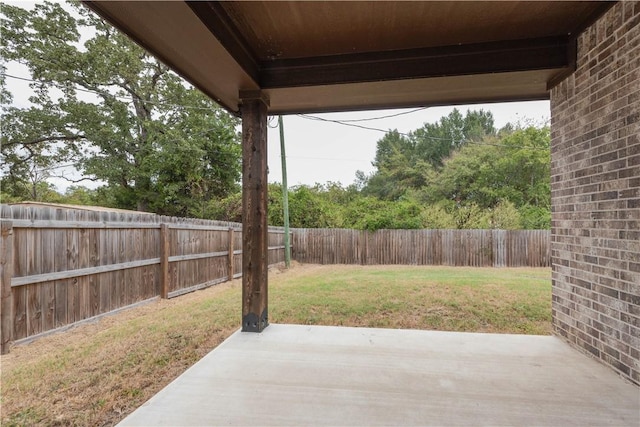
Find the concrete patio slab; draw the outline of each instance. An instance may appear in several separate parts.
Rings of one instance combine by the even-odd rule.
[[[120,423],[124,426],[174,425],[313,426],[506,425],[567,426],[640,426],[640,388],[626,382],[604,366],[573,349],[556,337],[465,333],[292,325],[271,325],[261,334],[237,332]]]

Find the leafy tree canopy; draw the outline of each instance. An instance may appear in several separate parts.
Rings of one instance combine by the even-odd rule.
[[[475,203],[482,208],[492,208],[503,200],[508,200],[518,208],[528,204],[537,206],[550,207],[550,156],[549,145],[550,137],[548,128],[529,127],[525,129],[518,129],[498,139],[490,138],[480,144],[469,144],[454,152],[444,163],[443,169],[430,177],[425,191],[427,200],[450,200],[463,204]]]
[[[388,132],[377,144],[376,154],[373,164],[377,170],[367,180],[364,186],[364,193],[388,200],[398,200],[408,188],[420,188],[426,184],[430,171],[441,169],[444,161],[453,151],[471,142],[477,142],[488,136],[496,135],[492,113],[483,111],[468,111],[464,116],[455,108],[448,116],[444,117],[437,123],[426,123],[420,128],[406,135],[401,134],[396,130]]]
[[[6,182],[28,181],[33,170],[48,170],[65,162],[75,164],[85,178],[106,182],[107,199],[118,207],[178,215],[198,215],[210,199],[227,196],[237,190],[240,171],[240,148],[236,127],[238,122],[201,93],[188,85],[167,67],[95,15],[76,3],[63,7],[58,3],[43,2],[28,10],[3,4],[1,22],[2,42],[0,53],[4,61],[17,61],[31,72],[33,95],[27,108],[5,106],[3,114],[2,146],[3,176]],[[3,78],[2,101],[11,102]]]
[[[241,221],[242,198],[238,187],[241,153],[236,120],[134,43],[76,3],[64,7],[57,3],[43,2],[30,11],[6,4],[1,8],[1,56],[3,60],[22,63],[31,74],[33,94],[27,107],[16,107],[7,88],[4,64],[0,64],[0,100],[3,105],[0,178],[3,201],[35,200],[74,204],[89,204],[152,211],[164,214]],[[381,228],[548,228],[550,224],[550,181],[549,128],[508,126],[496,132],[492,114],[481,110],[462,113],[455,108],[449,115],[407,134],[391,131],[378,141],[373,174],[357,173],[355,184],[345,188],[337,182],[289,188],[291,227],[340,227],[373,230]],[[65,164],[75,165],[85,178],[106,183],[95,190],[73,185],[63,194],[56,193],[46,180]],[[273,225],[283,225],[281,185],[270,183],[268,221]]]

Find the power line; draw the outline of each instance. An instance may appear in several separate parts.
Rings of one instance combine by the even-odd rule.
[[[78,167],[78,163],[71,163],[69,164],[57,165],[48,167],[38,168],[38,171],[43,172],[41,171],[46,171],[64,168],[73,167],[77,169]]]
[[[304,114],[299,114],[298,116],[306,119],[333,123],[342,125],[347,126],[355,127],[363,129],[381,132],[386,134],[391,132],[395,132],[403,136],[408,138],[412,137],[412,133],[404,133],[396,130],[392,131],[383,129],[360,125],[354,124],[349,121],[351,120],[342,120],[326,119],[321,117]],[[422,137],[432,140],[451,142],[455,143],[456,141],[450,138],[443,138],[426,135]],[[376,117],[371,119],[377,119]],[[423,109],[427,107],[421,108]]]
[[[31,79],[12,75],[5,73],[1,73],[2,77],[7,77],[23,81],[37,83],[44,83],[53,86],[53,84],[51,81],[45,82]],[[82,88],[74,88],[75,90],[96,95],[101,95],[101,93],[99,92]],[[123,100],[130,100],[129,98],[122,96],[110,94],[114,97]]]
[[[350,123],[348,120],[340,120],[328,119],[316,116],[309,115],[305,114],[298,114],[299,117],[304,118],[309,120],[313,120],[327,122],[353,127],[369,130],[381,132],[386,134],[391,132],[395,132],[405,137],[409,138],[413,135],[395,130],[393,131],[377,128]],[[454,142],[455,144],[455,140],[447,138],[442,138],[431,136],[425,135],[424,137],[428,139],[441,141]]]
[[[378,128],[354,124],[347,120],[326,119],[321,117],[304,114],[298,114],[299,117],[306,119],[332,123],[369,130],[381,132],[386,134],[394,131],[385,130]],[[466,142],[478,145],[482,145],[509,148],[531,149],[538,150],[546,150],[545,148],[520,145],[514,145],[498,144],[483,142],[476,142],[470,140]],[[451,142],[455,144],[457,142],[453,139],[441,138],[427,135],[423,135],[422,138],[426,138],[432,140]],[[408,138],[412,137],[412,135],[395,130],[398,134]]]
[[[341,161],[356,162],[360,163],[361,162],[370,162],[370,160],[361,159],[345,158],[330,158],[318,157],[296,156],[292,156],[288,155],[285,157],[293,159],[315,160],[336,161]]]
[[[158,105],[181,108],[195,110],[200,110],[211,111],[216,108],[188,106],[161,101],[152,101],[147,99],[141,98],[143,102],[154,105]],[[46,84],[50,86],[54,86],[53,81],[40,81],[32,79],[16,76],[6,73],[0,73],[3,77],[7,77],[18,80],[29,82],[38,83],[42,83]],[[82,88],[74,87],[74,90],[95,95],[103,95],[105,94],[98,91]],[[115,95],[110,93],[108,94],[112,96],[117,99],[124,101],[131,101],[131,99],[125,96]]]
[[[409,114],[427,109],[429,107],[420,107],[412,110],[388,115],[359,119],[344,119],[340,120],[324,118],[306,114],[298,114],[297,116],[305,119],[326,122],[368,130],[381,132],[386,134],[393,131],[373,127],[356,124],[358,122],[364,122],[396,117],[403,115]],[[202,110],[211,111],[213,108],[189,106],[160,101],[154,101],[142,99],[143,102],[150,104],[196,110]],[[518,145],[508,145],[469,141],[468,142],[478,145],[483,145],[510,148],[517,148],[541,150],[545,150],[545,148],[533,147]],[[2,76],[33,83],[45,83],[53,86],[52,82],[44,82],[22,77],[16,76],[6,73],[0,73]],[[452,142],[456,140],[425,135],[422,137],[432,140]],[[103,95],[100,92],[76,87],[75,90],[96,95]],[[121,100],[130,101],[129,98],[123,96],[110,94],[112,96]],[[271,125],[274,116],[269,118],[268,127],[277,129],[277,125]],[[409,138],[411,134],[406,133],[395,130],[399,135]]]
[[[346,123],[350,123],[370,121],[378,120],[396,117],[404,115],[411,114],[415,112],[422,111],[427,109],[430,107],[421,107],[408,111],[387,115],[375,117],[359,119],[344,119],[339,121]]]
[[[315,116],[304,114],[298,114],[297,116],[305,119],[326,122],[338,124],[362,129],[376,131],[381,132],[385,134],[391,131],[387,130],[366,126],[345,122],[347,121],[327,119]],[[411,135],[397,131],[395,131],[399,134],[408,138]]]
[[[3,77],[7,77],[19,80],[30,82],[36,82],[36,81],[31,79],[15,76],[5,73],[0,73]]]
[[[58,165],[49,166],[36,169],[40,172],[64,168],[74,167],[73,168],[80,172],[80,167],[82,162],[78,162],[74,163],[70,163]],[[195,133],[189,134],[189,137],[198,137],[203,136],[210,132],[217,130],[217,128],[208,129]],[[212,152],[219,155],[223,154],[226,155],[230,153],[223,151],[219,149],[209,150]]]

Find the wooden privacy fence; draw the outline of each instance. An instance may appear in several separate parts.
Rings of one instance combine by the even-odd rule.
[[[242,276],[242,224],[159,216],[150,214],[79,210],[61,208],[13,206],[2,205],[0,252],[1,301],[0,308],[1,332],[1,349],[3,354],[8,351],[10,342],[34,336],[87,319],[158,297],[169,298]],[[269,265],[284,261],[284,230],[272,226],[269,230]]]
[[[79,210],[56,207],[2,205],[0,248],[0,291],[1,351],[8,352],[10,342],[21,340],[158,297],[169,298],[241,276],[242,224],[159,216],[150,214],[108,211]],[[292,234],[292,258],[303,263],[372,265],[379,264],[477,266],[550,266],[549,244],[550,232],[545,230],[381,230],[374,232],[343,229],[293,229]],[[282,228],[270,227],[268,261],[270,265],[284,261],[284,232]]]
[[[550,230],[379,230],[374,232],[346,229],[293,229],[292,244],[293,259],[306,263],[333,264],[357,264],[366,265],[387,264],[512,267],[520,266],[541,267],[550,266]]]

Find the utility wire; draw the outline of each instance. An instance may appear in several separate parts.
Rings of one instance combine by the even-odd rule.
[[[371,130],[381,132],[386,134],[391,131],[387,130],[366,126],[346,122],[346,121],[327,119],[315,116],[304,114],[298,114],[297,116],[305,119],[326,122],[338,124],[346,126],[358,128],[367,130]],[[397,133],[403,136],[408,137],[411,135],[397,131]]]
[[[407,138],[411,137],[411,133],[404,133],[396,130],[394,131],[386,130],[379,128],[377,128],[350,123],[348,120],[340,120],[326,119],[321,117],[304,114],[298,114],[299,117],[307,119],[312,120],[327,122],[353,127],[385,133],[395,132]],[[455,140],[448,138],[443,138],[431,136],[424,136],[427,138],[433,140],[445,141],[450,142],[455,142]]]
[[[70,167],[78,168],[78,164],[76,163],[72,163],[68,164],[58,165],[46,167],[36,169],[40,172],[58,169]]]
[[[172,103],[164,101],[152,101],[147,99],[141,98],[142,101],[149,104],[166,106],[186,109],[212,111],[216,108],[188,106],[177,104]],[[4,77],[8,77],[13,79],[36,83],[44,83],[51,86],[54,86],[53,82],[49,81],[45,82],[22,77],[16,76],[6,73],[0,73]],[[74,90],[91,94],[98,95],[104,95],[104,93],[88,89],[75,87]],[[131,99],[125,96],[120,95],[108,94],[116,98],[125,101],[131,101]]]
[[[409,111],[401,112],[393,114],[375,117],[358,119],[345,119],[339,121],[345,123],[349,123],[362,122],[378,120],[396,117],[404,115],[411,114],[416,112],[425,110],[430,107],[421,107]]]
[[[332,158],[316,157],[298,156],[294,156],[286,155],[287,159],[294,159],[315,160],[335,161],[339,161],[358,162],[358,163],[365,162],[369,162],[370,160],[363,159],[343,158]]]
[[[79,171],[79,167],[81,163],[80,161],[75,163],[70,163],[66,164],[49,166],[47,167],[37,168],[37,172],[42,172],[52,170],[72,167]],[[189,134],[189,137],[198,137],[203,136],[208,133],[217,130],[217,128],[208,129],[195,133]],[[228,155],[230,152],[225,152],[219,149],[211,150],[211,152],[221,155],[220,154]]]
[[[328,119],[316,116],[305,114],[298,114],[298,116],[305,119],[326,122],[332,123],[369,130],[381,132],[387,134],[393,131],[350,123],[348,120],[342,120]],[[481,142],[468,141],[466,142],[478,145],[483,145],[510,148],[530,149],[537,150],[546,150],[546,148],[517,145],[498,144]],[[432,136],[424,135],[423,138],[440,141],[457,142],[453,139],[434,137]],[[395,130],[398,134],[408,138],[413,135],[401,132]]]
[[[389,130],[356,124],[358,122],[364,122],[396,117],[403,115],[409,114],[427,109],[429,107],[421,107],[412,110],[383,116],[359,119],[342,119],[344,120],[328,119],[306,114],[298,114],[297,116],[305,119],[326,122],[368,130],[385,133],[389,133]],[[213,108],[188,106],[160,101],[154,101],[142,99],[143,102],[151,104],[187,109],[212,111]],[[483,145],[507,148],[516,148],[542,150],[546,150],[545,148],[533,147],[519,145],[515,146],[501,144],[469,142],[478,145]],[[44,82],[22,77],[16,76],[6,73],[0,73],[2,76],[33,83],[45,83],[53,86],[52,82]],[[82,88],[74,88],[75,90],[96,95],[103,95],[99,92]],[[428,139],[441,141],[456,142],[452,139],[435,137],[424,135]],[[126,101],[130,101],[130,98],[123,96],[110,94],[114,97]],[[410,138],[411,134],[400,132],[396,130],[397,134]],[[270,125],[274,117],[270,117],[268,124],[270,128],[277,128],[277,125]]]

